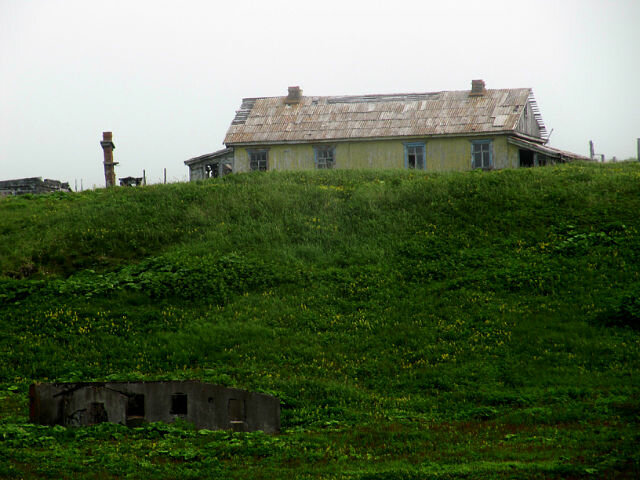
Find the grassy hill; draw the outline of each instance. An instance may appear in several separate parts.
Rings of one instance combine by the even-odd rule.
[[[442,174],[395,171],[340,171],[235,175],[205,182],[0,199],[0,477],[73,478],[332,478],[368,479],[471,478],[637,478],[640,474],[640,383],[640,165],[628,163],[607,166],[579,164],[548,168]],[[186,424],[155,424],[133,429],[110,424],[74,429],[29,425],[27,391],[32,381],[196,379],[275,394],[283,400],[281,435],[199,431]]]

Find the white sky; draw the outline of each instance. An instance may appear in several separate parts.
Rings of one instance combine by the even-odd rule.
[[[597,152],[621,159],[636,156],[636,140],[640,135],[640,0],[568,0],[512,1],[488,0],[434,2],[414,0],[234,1],[222,2],[190,0],[0,0],[0,180],[36,176],[89,186],[104,186],[103,157],[99,143],[103,131],[114,131],[116,177],[141,176],[144,168],[150,183],[160,182],[166,167],[169,181],[186,180],[188,172],[182,161],[223,148],[222,140],[243,97],[285,95],[289,85],[300,85],[306,95],[327,95],[468,90],[472,79],[483,78],[489,88],[532,87],[548,130],[554,129],[549,145],[588,156],[588,140],[594,140]]]

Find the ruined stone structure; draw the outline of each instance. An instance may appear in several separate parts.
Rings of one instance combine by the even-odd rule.
[[[115,166],[119,163],[113,161],[113,151],[115,146],[112,140],[112,132],[103,132],[103,139],[100,143],[103,150],[104,158],[103,162],[105,175],[105,183],[107,188],[112,187],[116,185]]]
[[[125,177],[119,178],[120,186],[131,187],[135,187],[139,186],[144,185],[144,178],[142,177],[136,177],[128,176],[130,177]]]
[[[147,422],[160,421],[170,423],[178,419],[193,423],[197,428],[216,429],[230,429],[236,431],[262,431],[275,434],[280,428],[280,403],[278,397],[194,381],[154,381],[149,382],[102,382],[44,383],[31,385],[29,392],[30,402],[30,422],[47,425],[84,426],[105,422],[117,423],[132,426]]]
[[[28,178],[0,181],[0,196],[5,195],[38,194],[56,192],[60,191],[67,192],[71,192],[71,190],[68,183],[55,180],[47,179],[43,180],[42,177],[32,177]]]

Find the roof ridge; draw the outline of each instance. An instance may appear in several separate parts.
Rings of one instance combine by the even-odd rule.
[[[303,98],[316,98],[320,99],[325,98],[337,98],[360,97],[398,96],[417,95],[432,95],[446,93],[467,93],[471,90],[466,89],[464,90],[444,90],[424,92],[404,92],[382,93],[349,94],[331,95],[304,95]],[[243,97],[241,102],[254,101],[266,99],[287,98],[287,95],[273,95],[269,96]],[[532,87],[518,87],[516,88],[498,88],[486,89],[486,92],[528,90],[532,91]]]

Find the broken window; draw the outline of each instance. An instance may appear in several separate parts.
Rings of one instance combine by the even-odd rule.
[[[210,163],[205,166],[205,170],[206,178],[218,178],[219,176],[219,164],[220,163],[216,162],[214,163]]]
[[[335,147],[331,146],[314,146],[314,152],[316,168],[321,169],[332,169],[335,164]]]
[[[478,140],[476,141],[472,141],[472,146],[471,150],[472,156],[472,168],[476,169],[477,168],[488,169],[492,167],[492,140]]]
[[[224,161],[214,162],[205,165],[205,178],[218,178],[232,173],[233,169],[231,162],[222,160]]]
[[[268,171],[268,150],[249,150],[249,155],[250,171]]]
[[[425,143],[421,142],[417,142],[413,143],[405,143],[405,167],[409,169],[415,169],[424,170],[426,169],[425,148]]]
[[[171,396],[171,405],[170,414],[179,415],[187,415],[187,395],[183,393],[176,393]]]

